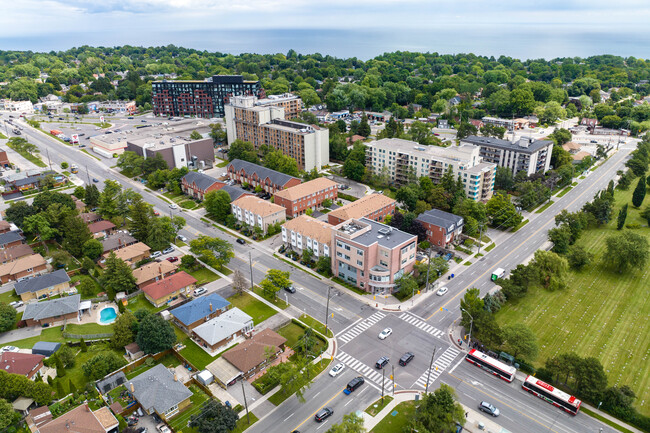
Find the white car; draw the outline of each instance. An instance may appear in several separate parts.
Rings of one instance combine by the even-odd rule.
[[[385,339],[393,333],[391,332],[393,332],[391,328],[385,328],[378,336],[380,340],[384,340]]]
[[[199,296],[207,292],[207,289],[203,287],[196,289],[193,291],[193,295],[195,296]]]
[[[177,236],[179,240],[183,242],[187,242],[187,238],[186,237],[182,235],[179,235]]]
[[[331,377],[335,377],[340,374],[343,370],[345,366],[342,362],[337,364],[333,367],[331,369],[329,372],[329,374]]]
[[[435,293],[439,296],[442,296],[446,294],[447,293],[449,289],[446,287],[442,287]]]
[[[19,350],[20,349],[15,346],[5,346],[0,349],[0,352],[18,352]]]
[[[14,308],[16,309],[24,305],[25,304],[21,301],[14,301],[9,304],[9,305]]]
[[[169,208],[173,209],[177,209],[178,208],[177,204],[173,203],[169,205]]]

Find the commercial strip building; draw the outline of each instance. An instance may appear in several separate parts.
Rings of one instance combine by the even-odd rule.
[[[327,199],[334,201],[338,198],[338,183],[326,178],[321,177],[275,193],[274,198],[275,204],[282,206],[286,209],[286,216],[292,218],[304,214],[307,209],[315,210],[322,205],[323,201]]]
[[[215,75],[202,81],[198,80],[180,81],[153,81],[152,86],[152,95],[153,111],[155,115],[174,116],[185,116],[209,118],[224,116],[224,104],[228,103],[234,96],[248,95],[264,98],[265,94],[259,81],[245,81],[241,75]]]
[[[227,166],[227,175],[229,179],[241,184],[247,183],[255,189],[258,185],[264,191],[269,194],[273,194],[279,191],[301,184],[301,179],[243,160],[237,159],[233,159]]]
[[[311,249],[316,259],[323,256],[330,257],[332,230],[333,226],[327,223],[311,217],[307,215],[301,215],[282,224],[282,239],[285,245],[295,251],[301,254],[304,249]]]
[[[32,102],[28,100],[26,101],[14,101],[10,99],[0,99],[0,111],[6,111],[24,113],[33,113],[34,109]]]
[[[412,271],[415,261],[417,246],[417,236],[402,231],[366,218],[348,220],[336,226],[331,230],[332,264],[332,271],[334,275],[370,293],[391,293],[395,285],[395,280]]]
[[[469,144],[458,146],[443,147],[435,146],[423,146],[416,142],[395,138],[385,138],[368,144],[366,154],[366,167],[378,176],[384,173],[388,174],[390,181],[398,185],[407,183],[411,177],[417,179],[423,176],[430,177],[435,184],[439,183],[447,170],[451,167],[455,180],[460,175],[464,185],[466,196],[471,199],[478,201],[487,201],[492,197],[497,164],[490,162],[484,162],[481,157],[479,148]]]
[[[350,219],[367,218],[376,221],[383,221],[386,216],[394,214],[396,205],[396,201],[382,194],[370,194],[339,208],[334,210],[327,214],[329,224],[333,225],[337,225]]]
[[[416,219],[425,227],[428,241],[433,245],[446,247],[461,235],[464,223],[463,218],[454,214],[446,212],[437,209],[433,209],[420,214]]]
[[[286,212],[284,207],[270,202],[254,196],[243,196],[231,203],[232,214],[241,222],[253,227],[259,227],[265,235],[270,225],[280,223],[285,221]]]
[[[513,143],[509,141],[490,137],[468,136],[460,141],[461,145],[466,144],[476,146],[480,148],[480,155],[483,160],[487,162],[496,164],[502,167],[506,167],[512,170],[514,176],[520,171],[524,171],[528,177],[535,173],[544,173],[550,169],[551,157],[554,142],[547,140],[537,140],[525,137],[520,138],[517,142]]]
[[[136,102],[132,100],[115,100],[111,101],[93,101],[86,104],[89,110],[97,112],[122,113],[134,114],[137,110]]]
[[[314,168],[320,170],[323,165],[329,164],[329,130],[315,125],[309,125],[288,120],[283,107],[271,104],[261,105],[255,105],[259,101],[254,97],[233,97],[230,104],[225,106],[225,112],[226,130],[229,144],[238,139],[252,143],[256,149],[266,145],[283,153],[295,159],[300,170],[310,171]]]

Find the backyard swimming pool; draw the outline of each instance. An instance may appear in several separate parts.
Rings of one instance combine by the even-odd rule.
[[[100,312],[100,317],[99,322],[100,324],[105,325],[110,324],[114,322],[117,316],[116,308],[112,307],[105,307],[107,308],[103,308]]]

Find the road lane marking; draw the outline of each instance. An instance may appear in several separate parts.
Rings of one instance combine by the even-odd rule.
[[[488,269],[475,279],[463,289],[459,291],[456,295],[449,299],[442,307],[446,307],[457,298],[470,288],[474,286],[479,279],[483,278],[502,262],[520,248],[526,245],[529,240],[536,235],[548,225],[555,222],[554,219],[550,219],[527,238],[521,242],[513,249],[502,257],[499,261],[494,264],[492,268]],[[572,205],[587,192],[586,191],[579,195],[570,202],[563,207],[567,208]],[[601,175],[601,176],[591,183],[593,184],[599,181],[609,174],[609,170]],[[431,319],[434,315],[440,311],[440,309],[436,309],[426,320]]]
[[[335,335],[336,336],[338,336],[342,334],[350,328],[357,324],[360,321],[364,319],[362,318],[360,318],[358,319],[350,325]]]
[[[337,338],[344,344],[350,341],[355,338],[367,329],[387,316],[383,313],[378,311],[373,314],[355,326],[344,334]]]
[[[291,430],[297,430],[310,419],[314,417],[317,412],[321,410],[321,408],[326,406],[335,398],[341,394],[342,394],[342,391],[340,391],[336,393],[326,402],[320,408],[316,410],[307,418],[303,421],[297,426],[293,429]]]
[[[406,312],[400,315],[399,318],[412,325],[440,339],[443,339],[444,332],[428,324],[423,320],[410,313]]]
[[[289,419],[295,415],[295,412],[293,413],[283,420],[285,421],[285,422]]]
[[[449,373],[452,373],[462,362],[465,358],[465,356],[462,356],[459,360],[449,371]]]
[[[426,382],[429,381],[430,386],[445,370],[455,359],[461,352],[451,345],[439,357],[432,366],[430,374],[428,368],[416,381],[411,387],[412,388],[419,386],[426,390]]]

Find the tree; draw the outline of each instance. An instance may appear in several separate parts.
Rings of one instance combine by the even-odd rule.
[[[274,150],[265,154],[263,160],[263,165],[268,168],[296,177],[300,175],[297,164],[297,161],[293,158],[283,153],[279,150]]]
[[[81,352],[87,352],[87,345],[83,338],[80,339],[80,344]]]
[[[37,213],[36,209],[24,201],[13,201],[10,205],[6,212],[6,216],[7,220],[14,222],[18,227],[23,227],[23,223],[24,219]]]
[[[217,191],[210,191],[205,195],[204,206],[208,214],[214,218],[217,222],[223,223],[226,221],[226,217],[231,214],[231,198],[229,194],[221,189]]]
[[[459,126],[457,131],[457,138],[459,139],[463,139],[471,135],[476,135],[478,131],[477,127],[468,122],[462,122]]]
[[[502,330],[503,337],[505,346],[511,351],[513,356],[516,357],[519,355],[531,361],[536,359],[538,352],[538,347],[535,334],[533,332],[530,328],[523,324],[506,325]]]
[[[613,201],[614,201],[613,196],[606,189],[596,194],[593,201],[585,204],[582,209],[583,211],[591,214],[599,224],[606,224],[611,220]]]
[[[41,213],[24,218],[22,227],[24,231],[30,234],[38,236],[39,240],[44,241],[54,238],[58,234],[58,230],[55,228],[50,226],[50,223],[47,219],[45,213],[41,212]]]
[[[4,430],[15,423],[21,418],[18,412],[14,411],[12,405],[4,399],[0,399],[0,430]]]
[[[646,192],[646,179],[642,176],[639,180],[635,189],[633,193],[632,199],[632,203],[637,209],[641,206],[645,198]]]
[[[0,332],[5,332],[10,330],[14,328],[16,324],[17,313],[15,309],[6,303],[0,301]]]
[[[120,368],[126,364],[126,362],[123,357],[112,351],[105,351],[99,353],[91,358],[85,363],[82,366],[82,370],[85,376],[92,380],[97,380],[102,378],[108,374]]]
[[[540,180],[517,183],[516,188],[518,196],[517,201],[518,205],[525,209],[529,210],[542,203],[549,200],[551,196],[551,192],[549,188],[544,185]]]
[[[57,364],[60,360],[62,368],[70,368],[74,366],[75,362],[76,351],[70,347],[64,344],[56,353],[57,357]]]
[[[342,172],[345,177],[352,180],[358,181],[362,181],[365,173],[365,166],[361,163],[353,159],[348,158],[344,163]]]
[[[566,254],[568,251],[571,244],[571,231],[567,225],[562,225],[562,226],[555,228],[550,229],[548,232],[548,238],[553,244],[553,251],[559,254]]]
[[[190,251],[194,254],[198,255],[200,260],[216,268],[220,268],[227,264],[234,255],[232,244],[219,238],[212,238],[201,234],[198,238],[190,241]]]
[[[290,273],[287,271],[282,271],[275,269],[269,269],[266,274],[266,278],[260,282],[260,286],[265,295],[272,299],[276,297],[277,291],[287,288],[292,285],[290,278]]]
[[[227,138],[227,133],[223,130],[222,125],[217,123],[209,124],[210,128],[209,136],[212,138],[215,145],[220,145],[226,142]]]
[[[409,427],[413,430],[420,432],[433,433],[451,433],[457,431],[456,423],[463,425],[465,421],[465,411],[461,405],[455,401],[456,396],[453,388],[444,383],[432,393],[428,393],[424,395]]]
[[[404,205],[409,211],[413,211],[415,209],[418,198],[417,192],[410,186],[402,186],[397,192],[395,197],[397,201]]]
[[[105,264],[105,269],[99,280],[100,283],[107,293],[109,298],[110,299],[114,299],[116,293],[124,291],[128,293],[136,287],[136,281],[128,264],[121,259],[117,258],[114,252],[111,252],[107,258]]]
[[[176,336],[170,323],[157,314],[149,314],[140,321],[137,335],[136,342],[145,354],[154,354],[171,348],[176,343]]]
[[[395,292],[399,293],[402,299],[410,295],[414,294],[419,288],[418,284],[415,278],[411,275],[404,275],[395,280]]]
[[[322,273],[326,275],[331,275],[331,258],[326,256],[320,256],[317,261],[316,266],[316,270],[317,268],[318,272]]]
[[[646,237],[628,230],[624,230],[621,234],[608,237],[606,240],[607,253],[603,256],[603,261],[613,269],[618,270],[620,274],[630,269],[643,269],[648,261],[650,254],[648,241]]]
[[[646,220],[649,226],[650,226],[650,205],[647,205],[644,209],[640,214],[640,216]]]
[[[515,186],[514,177],[512,173],[512,170],[506,167],[497,167],[495,178],[495,182],[494,189],[497,190],[512,191]]]
[[[617,220],[617,230],[621,230],[624,227],[627,216],[628,203],[625,203],[619,212]]]
[[[234,159],[238,159],[250,162],[257,164],[260,162],[257,151],[255,149],[252,143],[243,141],[238,139],[231,143],[228,153],[228,157],[229,161],[233,161]]]
[[[145,243],[148,240],[152,221],[154,217],[153,211],[151,205],[147,203],[140,197],[136,197],[132,203],[129,212],[129,220],[127,224],[132,235],[138,240]]]
[[[104,183],[104,188],[99,197],[99,211],[102,216],[107,219],[110,219],[118,215],[118,211],[117,207],[118,201],[118,195],[120,194],[122,187],[118,182],[111,180],[106,180]]]
[[[128,310],[119,316],[113,325],[113,335],[111,339],[111,346],[117,350],[122,350],[127,345],[134,341],[134,334],[133,332],[134,326],[138,319]]]
[[[177,232],[172,224],[170,217],[159,217],[153,219],[149,231],[149,232],[146,244],[154,250],[158,251],[167,248],[172,243],[176,236]]]
[[[238,415],[232,408],[228,407],[213,399],[208,399],[203,405],[199,413],[191,416],[189,426],[192,428],[196,428],[199,433],[226,433],[232,431],[236,426]]]
[[[364,433],[367,431],[364,427],[364,421],[362,417],[353,412],[343,416],[343,419],[341,423],[332,425],[327,431],[326,433]]]
[[[233,282],[232,284],[236,294],[241,295],[246,290],[247,286],[247,282],[242,272],[238,270],[235,270],[232,278]]]
[[[574,246],[569,247],[568,251],[566,255],[567,260],[570,267],[577,270],[581,270],[582,268],[590,263],[592,258],[592,254],[588,252],[582,247],[577,245],[572,245]]]
[[[85,188],[85,193],[84,202],[88,207],[92,208],[96,207],[99,203],[100,193],[96,185],[92,184],[87,184]]]
[[[191,270],[196,264],[196,257],[190,254],[186,254],[181,257],[181,266],[186,269]]]
[[[599,398],[603,390],[607,388],[607,377],[603,367],[599,360],[593,357],[588,357],[580,360],[575,369],[574,376],[577,389],[580,394],[593,401]]]
[[[193,130],[190,135],[190,138],[193,140],[199,140],[203,138],[203,136],[198,131],[194,130]]]
[[[538,273],[539,279],[539,283],[548,290],[553,291],[565,288],[568,269],[568,263],[565,258],[551,251],[537,250],[534,255],[533,261],[527,267],[535,269]]]
[[[368,120],[367,116],[364,114],[361,119],[357,133],[359,135],[365,137],[369,137],[371,133],[371,129]]]
[[[303,394],[305,389],[310,386],[312,371],[310,360],[302,356],[296,356],[293,362],[286,362],[270,367],[267,372],[269,381],[283,384],[280,391],[283,395],[288,396],[295,394],[299,401],[304,402],[305,400]]]
[[[514,205],[511,201],[511,196],[509,195],[496,192],[491,199],[487,201],[486,208],[487,214],[491,225],[497,228],[505,229],[517,226],[523,220],[523,216],[518,213]]]
[[[143,170],[143,166],[145,161],[144,157],[132,151],[124,151],[118,158],[117,162],[117,166],[121,169],[123,174],[130,176],[133,176],[141,174]]]
[[[85,297],[93,297],[96,292],[96,286],[94,281],[90,278],[85,278],[80,281],[78,286],[76,287],[79,293],[80,293]]]
[[[68,216],[63,222],[63,226],[62,230],[63,236],[63,241],[62,245],[65,250],[77,258],[83,255],[83,246],[87,240],[92,239],[92,235],[89,230],[85,222],[80,218],[76,216]]]
[[[69,387],[69,393],[74,395],[77,393],[77,389],[72,380],[73,379],[69,379],[69,383],[68,381]]]
[[[84,255],[92,260],[96,260],[100,257],[103,252],[103,245],[99,240],[95,239],[88,239],[83,245],[82,250]]]

